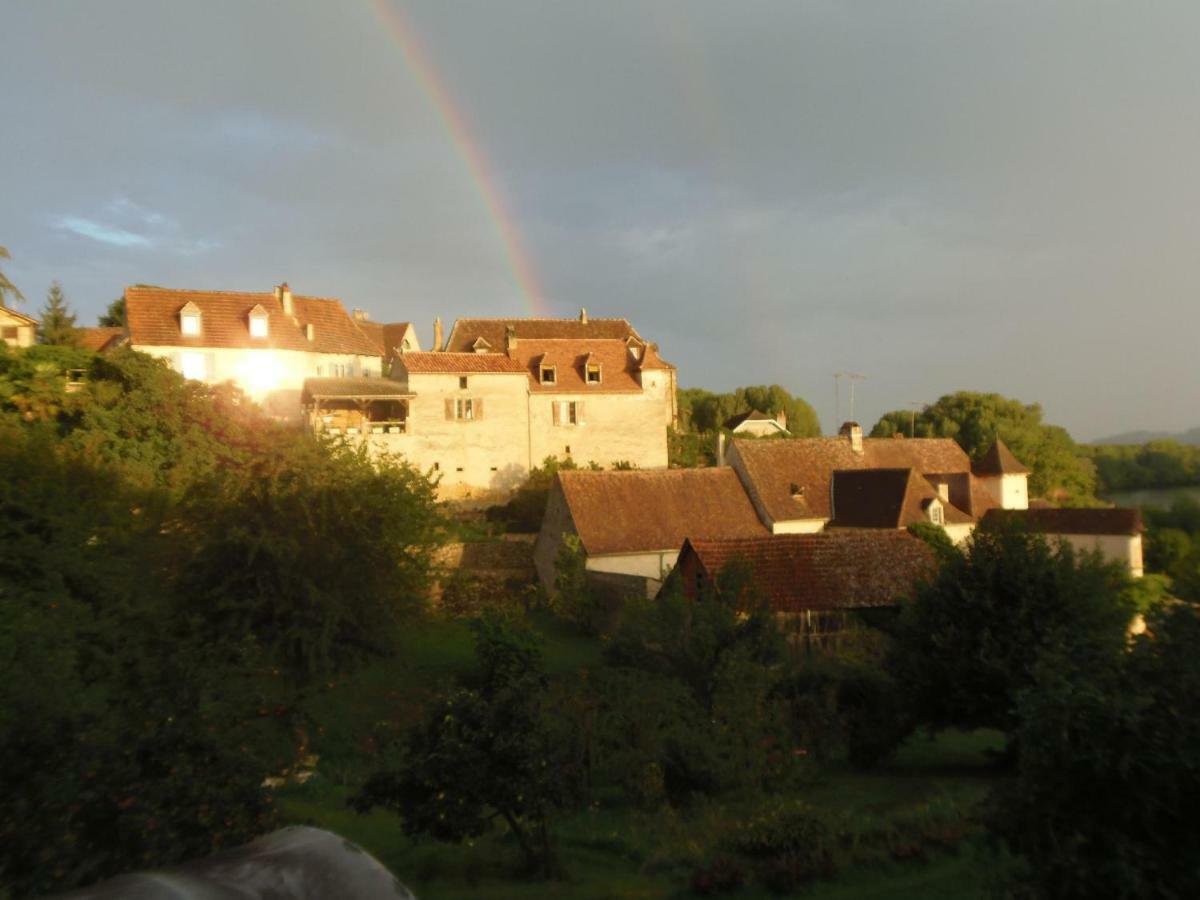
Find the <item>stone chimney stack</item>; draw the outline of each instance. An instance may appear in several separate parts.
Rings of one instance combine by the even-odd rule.
[[[433,342],[432,351],[441,351],[443,343],[443,327],[440,317],[436,317],[434,323]]]
[[[285,314],[290,316],[294,315],[294,306],[292,293],[287,283],[285,282],[276,287],[276,294],[282,305]]]
[[[306,338],[311,344],[315,339],[315,325],[311,322],[306,324],[305,328]]]
[[[518,339],[516,333],[515,326],[511,325],[506,325],[505,334],[505,352],[512,357],[518,345]]]
[[[584,325],[588,325],[588,319],[587,312],[585,308],[580,309],[579,319],[580,323]]]
[[[787,427],[787,419],[786,410],[780,409],[775,417],[780,426],[786,429]]]
[[[369,321],[369,314],[360,308],[353,308],[353,317],[356,322]]]
[[[857,454],[864,453],[862,429],[860,425],[856,422],[845,422],[841,427],[839,431],[840,436],[848,437],[852,451]]]

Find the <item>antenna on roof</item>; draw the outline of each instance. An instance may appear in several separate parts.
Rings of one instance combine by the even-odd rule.
[[[850,382],[849,393],[850,421],[855,421],[854,403],[855,395],[855,386],[856,382],[866,380],[867,376],[864,374],[852,372],[837,373],[847,378]]]
[[[834,380],[835,394],[835,410],[834,427],[839,428],[842,421],[840,410],[840,379],[845,373],[839,372],[835,372],[832,376]]]
[[[910,409],[910,438],[915,438],[915,415],[918,410],[924,411],[925,405],[922,401],[909,401],[908,405]]]

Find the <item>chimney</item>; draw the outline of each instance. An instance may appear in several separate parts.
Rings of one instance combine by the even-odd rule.
[[[505,333],[505,351],[511,358],[518,345],[518,340],[516,334],[515,326],[510,324],[506,326]]]
[[[854,453],[861,454],[864,452],[863,445],[863,439],[861,426],[856,422],[844,422],[839,431],[839,436],[844,436],[849,438],[851,448]]]
[[[284,311],[289,316],[294,315],[294,307],[292,294],[287,283],[285,282],[276,287],[276,293],[277,297],[281,303]]]
[[[719,467],[726,465],[725,459],[726,445],[726,435],[722,432],[718,430],[715,436],[714,445],[715,465]]]
[[[313,342],[315,339],[315,327],[313,323],[308,323],[305,327],[305,331],[306,337],[309,342]]]
[[[443,327],[440,317],[435,317],[433,337],[433,345],[431,349],[436,352],[442,350],[443,340]]]
[[[369,314],[358,308],[353,308],[353,317],[356,322],[369,321]]]
[[[782,428],[787,429],[787,419],[786,410],[781,409],[775,414],[775,419]]]
[[[579,319],[580,323],[584,325],[588,325],[588,319],[587,312],[585,308],[580,309]]]

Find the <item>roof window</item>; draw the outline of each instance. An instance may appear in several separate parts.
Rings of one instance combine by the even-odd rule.
[[[199,307],[193,302],[189,301],[180,311],[181,333],[186,336],[199,336],[201,333],[201,312]]]
[[[588,362],[585,367],[585,373],[586,383],[591,384],[602,384],[602,376],[601,365],[598,363],[592,363]]]
[[[268,312],[259,304],[252,309],[249,314],[249,331],[252,338],[268,338]]]
[[[540,367],[540,383],[546,385],[553,385],[557,383],[556,374],[556,366],[543,364]]]

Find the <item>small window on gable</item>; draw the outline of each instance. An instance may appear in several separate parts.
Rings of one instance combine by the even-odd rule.
[[[935,503],[930,506],[930,519],[933,524],[940,525],[944,525],[944,519],[942,505]]]
[[[600,384],[602,381],[601,366],[597,363],[588,363],[586,366],[586,382],[589,384]]]
[[[556,367],[552,365],[546,365],[544,364],[540,366],[540,382],[545,385],[553,385],[557,383],[556,376]]]
[[[468,389],[468,376],[459,376],[459,389]]]
[[[250,336],[254,338],[264,338],[268,337],[268,315],[265,309],[260,305],[257,306],[249,312],[249,326]]]
[[[184,336],[199,336],[201,333],[201,313],[199,308],[194,303],[190,302],[181,309],[180,314],[181,331]]]

